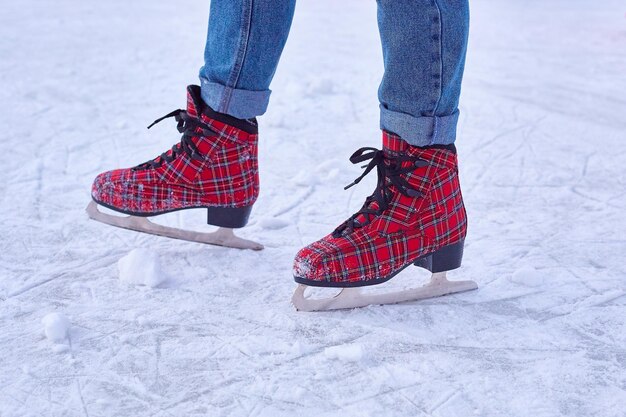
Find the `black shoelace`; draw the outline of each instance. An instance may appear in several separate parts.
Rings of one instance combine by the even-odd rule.
[[[158,119],[148,126],[148,129],[167,118],[174,117],[177,123],[177,130],[183,134],[180,142],[174,145],[170,151],[163,152],[159,157],[141,164],[133,169],[142,169],[159,167],[165,162],[170,162],[183,153],[196,160],[201,160],[203,159],[192,139],[195,136],[203,135],[204,136],[213,136],[217,134],[206,124],[201,121],[199,117],[193,117],[186,111],[181,109],[177,109]],[[197,132],[199,128],[202,132]]]
[[[419,197],[424,194],[414,189],[411,185],[403,176],[419,167],[430,165],[426,160],[406,155],[400,155],[392,157],[386,157],[383,150],[370,147],[364,147],[359,149],[349,158],[354,165],[369,160],[368,164],[363,166],[364,172],[350,184],[345,187],[346,190],[357,184],[369,173],[375,168],[377,169],[377,185],[372,195],[367,198],[362,208],[353,215],[333,232],[333,237],[339,237],[351,232],[356,228],[364,226],[370,223],[372,218],[381,214],[388,208],[393,196],[390,186],[394,186],[401,194],[411,197]],[[363,221],[357,220],[360,215],[364,217]],[[410,160],[411,164],[403,165]],[[376,206],[372,208],[374,201]]]

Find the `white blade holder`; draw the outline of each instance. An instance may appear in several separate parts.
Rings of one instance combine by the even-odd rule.
[[[360,288],[344,288],[334,297],[322,299],[313,299],[303,294],[308,286],[299,284],[292,297],[292,303],[298,311],[325,311],[363,307],[370,305],[393,304],[437,297],[477,289],[479,285],[474,281],[449,281],[446,276],[446,272],[432,273],[431,282],[421,287],[412,289],[382,294],[363,294]]]
[[[227,228],[219,228],[214,232],[199,232],[191,231],[159,225],[151,221],[144,217],[130,216],[117,216],[104,213],[99,210],[97,204],[92,200],[86,208],[86,212],[91,219],[114,226],[135,231],[182,240],[240,249],[262,250],[264,246],[256,242],[240,238],[234,235],[233,229]]]

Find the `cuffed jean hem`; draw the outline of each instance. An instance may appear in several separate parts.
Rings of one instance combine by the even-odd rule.
[[[460,111],[456,110],[453,114],[446,116],[416,117],[403,113],[391,111],[380,104],[380,128],[395,134],[399,136],[411,145],[415,146],[446,145],[454,143],[456,138],[456,129]]]
[[[214,110],[220,113],[224,113],[239,119],[250,119],[265,113],[268,106],[271,90],[259,91],[255,91],[231,88],[214,82],[211,82],[204,78],[201,78],[201,96],[205,103]]]

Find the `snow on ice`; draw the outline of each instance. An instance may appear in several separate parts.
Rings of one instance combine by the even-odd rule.
[[[269,111],[259,119],[261,195],[252,212],[250,225],[237,233],[265,244],[265,251],[238,251],[145,235],[89,221],[84,212],[93,178],[103,170],[132,166],[155,157],[181,139],[172,121],[145,129],[156,118],[185,105],[185,85],[196,82],[202,59],[209,1],[3,1],[0,28],[0,142],[3,146],[0,185],[0,417],[43,416],[213,416],[330,417],[339,416],[624,417],[626,408],[626,285],[626,169],[626,25],[624,0],[472,1],[470,44],[460,107],[459,138],[460,178],[470,220],[463,267],[449,274],[450,279],[473,279],[480,285],[477,291],[413,303],[320,314],[297,313],[291,305],[293,256],[302,246],[322,237],[359,209],[376,184],[373,174],[345,192],[343,188],[362,172],[347,159],[360,146],[379,146],[377,86],[383,69],[374,0],[298,1],[292,31],[275,78]],[[154,220],[169,226],[208,231],[204,210],[168,214]],[[424,271],[410,267],[384,286],[397,290],[428,280]]]
[[[50,313],[43,317],[41,321],[44,327],[44,332],[46,337],[51,341],[55,343],[58,343],[66,341],[69,333],[70,327],[70,322],[63,314],[54,312],[55,313]]]
[[[133,285],[143,285],[154,288],[163,283],[167,278],[162,269],[158,253],[149,249],[141,248],[136,248],[118,261],[119,278],[121,282]]]

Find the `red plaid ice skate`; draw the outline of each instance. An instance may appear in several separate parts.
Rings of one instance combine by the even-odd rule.
[[[92,198],[97,203],[117,211],[137,216],[151,216],[188,208],[209,208],[208,222],[219,226],[232,227],[242,227],[246,222],[252,206],[258,197],[259,187],[257,156],[257,127],[254,121],[244,121],[212,111],[202,100],[199,86],[188,86],[187,110],[177,110],[159,119],[155,123],[169,117],[175,117],[178,124],[178,129],[183,135],[181,141],[171,149],[154,159],[133,168],[112,170],[98,175],[92,186]]]
[[[436,272],[457,268],[460,264],[467,222],[458,177],[456,150],[443,147],[420,148],[411,146],[394,134],[383,132],[383,151],[372,148],[361,148],[350,158],[354,164],[370,160],[364,173],[351,186],[357,183],[372,169],[377,168],[379,178],[377,187],[373,195],[368,197],[362,209],[327,236],[300,250],[296,257],[294,265],[294,279],[299,283],[314,286],[341,287],[365,286],[384,282],[412,263]]]

